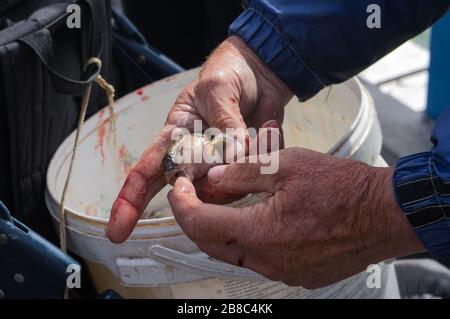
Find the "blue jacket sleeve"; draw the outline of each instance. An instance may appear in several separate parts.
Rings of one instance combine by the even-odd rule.
[[[407,217],[421,241],[431,255],[438,258],[450,257],[450,124],[450,107],[439,117],[432,135],[433,148],[431,151],[408,156],[399,160],[394,175],[394,187],[396,191],[397,201],[405,212]]]
[[[230,27],[229,32],[242,38],[261,58],[291,89],[303,101],[313,96],[326,86],[344,81],[357,74],[404,42],[427,28],[447,11],[450,1],[445,0],[287,0],[249,0],[249,6],[234,22]],[[367,22],[371,14],[368,10],[369,5],[379,5],[381,28],[369,28]]]

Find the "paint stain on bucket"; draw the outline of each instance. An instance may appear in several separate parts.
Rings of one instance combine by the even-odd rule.
[[[119,148],[118,153],[118,157],[122,165],[124,175],[127,176],[130,172],[135,159],[127,149],[125,145],[124,144]]]
[[[95,206],[95,204],[90,205],[86,206],[85,211],[88,216],[93,216],[93,217],[97,216],[97,210]]]
[[[106,127],[104,122],[99,128],[97,134],[97,140],[95,149],[99,151],[100,153],[102,166],[104,165],[105,157],[104,146],[104,142],[106,134]]]

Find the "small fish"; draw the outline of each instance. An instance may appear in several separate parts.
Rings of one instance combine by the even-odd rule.
[[[199,133],[193,133],[179,136],[172,144],[162,162],[162,169],[169,183],[173,184],[178,177],[183,176],[192,180],[206,175],[209,169],[214,166],[226,162],[224,157],[227,147],[235,144],[232,139],[224,134],[210,137]],[[240,151],[242,147],[236,148]]]

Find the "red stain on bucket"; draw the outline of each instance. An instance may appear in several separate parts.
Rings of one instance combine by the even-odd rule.
[[[145,95],[144,94],[144,90],[142,89],[140,89],[136,91],[136,95],[140,96],[142,101],[145,102],[149,100],[149,96]]]
[[[130,172],[132,167],[132,161],[130,157],[130,155],[125,145],[123,145],[119,148],[118,153],[118,157],[120,161],[123,165],[123,170],[126,177]]]
[[[100,110],[102,111],[99,111],[98,115],[99,119],[98,123],[100,124],[103,120],[103,115],[104,117],[105,110]]]
[[[102,163],[102,167],[103,165],[105,160],[104,147],[104,142],[106,134],[106,125],[109,121],[110,120],[106,120],[99,128],[97,134],[97,142],[95,148],[95,149],[99,151],[100,153]]]
[[[121,161],[125,161],[126,155],[127,157],[127,153],[126,146],[124,145],[122,145],[118,152],[119,158]]]
[[[87,215],[90,216],[94,217],[98,215],[97,214],[96,210],[95,205],[88,205],[85,210]]]
[[[98,120],[99,128],[97,132],[97,140],[96,144],[95,149],[99,151],[102,161],[102,166],[104,163],[105,158],[104,151],[104,141],[106,134],[106,129],[105,124],[110,120],[103,121],[104,113],[105,115],[105,110],[101,110],[98,114]]]

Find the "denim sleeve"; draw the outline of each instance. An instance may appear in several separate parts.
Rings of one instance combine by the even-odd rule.
[[[450,0],[308,0],[254,0],[248,2],[248,8],[230,25],[229,34],[241,37],[258,55],[291,89],[302,101],[309,99],[326,86],[342,82],[352,77],[391,51],[404,42],[427,28],[447,11]],[[369,5],[378,5],[380,9],[380,28],[369,28],[367,22],[371,14],[368,10]]]
[[[415,230],[419,238],[432,256],[439,258],[450,257],[450,107],[438,119],[432,135],[433,149],[429,152],[420,153],[403,158],[398,162],[394,176],[394,186],[399,204],[406,213],[408,219]]]

